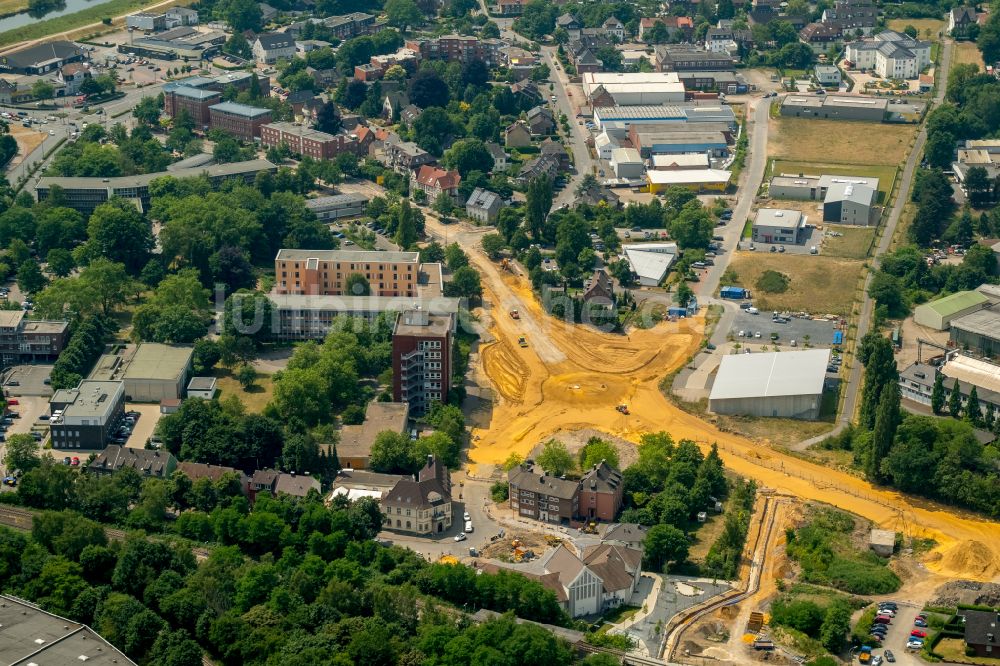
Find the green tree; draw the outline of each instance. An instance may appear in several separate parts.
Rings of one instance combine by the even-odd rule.
[[[536,458],[536,462],[545,471],[555,476],[561,476],[574,469],[574,461],[565,444],[555,439],[551,439],[543,444],[542,449]]]
[[[957,419],[961,418],[962,410],[962,400],[960,390],[960,382],[956,379],[949,397],[948,405],[949,407],[949,413],[953,418]]]
[[[239,369],[237,375],[237,379],[245,391],[249,390],[256,382],[258,374],[252,365],[248,364],[244,364]]]
[[[606,462],[610,466],[615,469],[619,469],[619,457],[616,448],[608,441],[593,436],[580,451],[580,470],[588,470],[602,462]]]
[[[444,153],[443,162],[447,168],[457,170],[463,178],[467,178],[470,172],[477,171],[484,173],[492,171],[494,162],[492,156],[483,141],[477,138],[465,138],[457,141]]]
[[[472,298],[478,298],[482,296],[482,288],[480,276],[471,266],[463,266],[453,272],[452,280],[445,285],[445,289],[446,295],[459,297]]]
[[[882,472],[883,461],[889,457],[895,437],[896,430],[900,422],[900,395],[898,382],[893,382],[882,389],[872,435],[872,441],[865,467],[868,478],[874,481],[881,482],[885,481],[885,476]]]
[[[495,260],[499,259],[505,247],[505,243],[503,238],[500,234],[494,233],[483,235],[481,242],[483,250],[491,260]]]
[[[32,85],[31,90],[33,98],[40,100],[47,100],[52,99],[55,93],[55,89],[53,85],[44,79],[38,79]]]
[[[448,216],[454,211],[455,205],[451,196],[446,192],[442,192],[438,194],[433,203],[434,210],[443,216]]]
[[[46,256],[46,261],[48,265],[48,270],[54,275],[58,277],[66,277],[72,272],[76,265],[69,250],[61,247],[51,248]]]
[[[545,223],[552,206],[553,195],[552,182],[548,178],[540,177],[530,181],[527,188],[525,218],[533,239],[537,242],[541,240]]]
[[[384,7],[389,25],[399,28],[401,32],[406,32],[409,27],[419,25],[423,22],[424,18],[423,14],[417,6],[412,0],[387,0]]]
[[[859,357],[865,368],[865,376],[861,399],[860,424],[866,429],[871,429],[875,426],[876,415],[880,402],[882,390],[891,384],[898,384],[898,373],[891,343],[888,339],[877,332],[872,332],[865,336],[862,341]]]
[[[965,409],[967,420],[974,426],[978,426],[982,424],[982,413],[978,395],[977,387],[973,385],[970,390]]]
[[[414,219],[414,214],[408,200],[404,199],[400,205],[397,220],[396,232],[394,238],[395,242],[404,250],[412,247],[417,242],[417,236],[416,223]]]
[[[102,257],[124,265],[129,274],[136,275],[145,265],[154,246],[154,241],[149,223],[145,221],[132,203],[116,197],[98,206],[91,215],[87,228],[88,240],[84,247],[85,256],[91,260]]]
[[[350,295],[361,296],[366,296],[371,294],[371,286],[367,278],[362,273],[350,273],[345,280],[345,292]]]
[[[412,473],[417,467],[413,456],[411,443],[405,435],[392,431],[383,431],[377,435],[372,445],[369,464],[374,471],[385,473],[398,473],[405,474]]]
[[[45,285],[47,281],[36,261],[29,259],[21,264],[17,272],[17,283],[22,292],[26,294],[32,294],[41,290]]]
[[[689,542],[683,531],[672,525],[660,524],[652,527],[648,530],[644,542],[644,568],[650,570],[658,572],[666,572],[667,566],[671,563],[677,564],[686,560],[689,548]]]
[[[943,381],[944,377],[943,373],[936,372],[931,398],[931,406],[934,414],[941,414],[944,408],[946,399]]]
[[[9,472],[19,470],[24,473],[37,468],[41,465],[38,443],[29,434],[14,434],[8,436],[5,446],[4,465]]]
[[[250,30],[258,33],[262,26],[262,14],[259,4],[253,0],[226,0],[220,7],[222,15],[234,32],[240,33]]]

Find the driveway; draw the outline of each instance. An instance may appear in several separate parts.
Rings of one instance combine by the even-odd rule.
[[[138,411],[140,415],[126,444],[126,447],[144,449],[147,441],[152,435],[161,416],[159,405],[141,404],[126,403],[126,411]]]
[[[12,367],[4,378],[4,391],[9,396],[37,396],[46,397],[51,396],[53,392],[51,386],[45,383],[50,376],[53,365],[20,365]]]

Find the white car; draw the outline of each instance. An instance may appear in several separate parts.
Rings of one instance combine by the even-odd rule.
[[[916,640],[909,640],[906,644],[907,649],[915,650],[919,650],[923,648],[923,642]]]
[[[463,541],[467,539],[467,537],[465,533],[458,533],[454,538],[454,542],[459,542]]]
[[[471,517],[468,511],[467,511],[465,512],[464,513],[463,518],[466,522],[467,521],[471,520]]]
[[[49,135],[54,136],[55,136],[56,133],[55,130],[50,129],[49,131]]]

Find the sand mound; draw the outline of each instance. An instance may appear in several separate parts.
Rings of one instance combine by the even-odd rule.
[[[991,577],[995,576],[1000,570],[997,554],[990,548],[981,542],[972,540],[968,540],[955,545],[946,552],[941,561],[942,570],[958,575],[965,575]]]

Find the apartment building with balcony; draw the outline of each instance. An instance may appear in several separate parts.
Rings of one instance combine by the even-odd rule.
[[[420,264],[418,252],[410,252],[280,249],[275,259],[276,294],[353,296],[347,292],[347,280],[351,275],[360,274],[366,278],[370,286],[370,294],[376,296],[403,297],[416,297]]]
[[[408,402],[412,415],[420,415],[426,412],[434,401],[447,402],[451,375],[452,340],[456,324],[454,315],[428,312],[423,310],[408,310],[397,315],[392,338],[393,400],[399,402]]]

